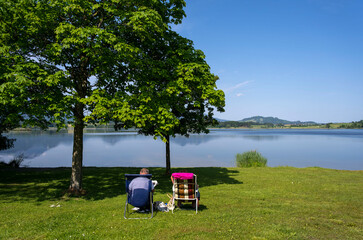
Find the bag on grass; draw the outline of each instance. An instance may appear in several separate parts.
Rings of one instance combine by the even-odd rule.
[[[168,209],[165,203],[160,201],[156,201],[155,203],[154,201],[154,208],[156,211],[167,212],[168,210]]]

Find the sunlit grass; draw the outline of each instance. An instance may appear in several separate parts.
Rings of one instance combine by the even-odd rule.
[[[81,198],[63,196],[63,192],[69,185],[70,169],[66,168],[35,171],[4,170],[0,172],[0,239],[173,239],[360,239],[363,234],[363,171],[345,171],[316,168],[306,168],[302,169],[288,167],[266,168],[194,168],[189,170],[198,175],[201,194],[200,208],[197,215],[191,208],[184,210],[176,210],[174,214],[159,212],[152,220],[123,220],[123,211],[125,200],[124,173],[137,173],[140,169],[132,168],[84,168],[84,186],[88,194]],[[170,177],[164,175],[164,168],[150,168],[153,178],[159,181],[154,197],[155,201],[168,201],[167,193],[171,193]]]

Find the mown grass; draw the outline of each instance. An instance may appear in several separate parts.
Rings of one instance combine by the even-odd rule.
[[[123,220],[123,212],[125,200],[124,173],[138,173],[138,168],[84,168],[84,187],[88,193],[85,197],[63,197],[63,192],[69,185],[70,169],[65,168],[38,170],[10,170],[12,169],[0,170],[0,239],[211,239],[363,239],[363,171],[345,171],[317,168],[302,168],[282,167],[268,168],[193,168],[189,170],[197,174],[201,193],[200,209],[197,215],[192,209],[178,210],[173,214],[160,212],[151,220]],[[168,201],[167,193],[171,193],[170,177],[164,175],[164,168],[150,168],[153,178],[159,181],[154,197],[155,201]],[[49,207],[57,204],[61,207]]]

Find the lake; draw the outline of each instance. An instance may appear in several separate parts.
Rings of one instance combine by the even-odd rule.
[[[266,157],[268,166],[318,167],[351,170],[363,170],[363,130],[352,130],[342,129],[336,130],[320,129],[298,130],[286,129],[248,130],[225,129],[221,130],[211,130],[210,134],[193,134],[188,138],[179,136],[171,139],[171,167],[235,167],[235,154],[251,150],[256,150]],[[84,166],[112,167],[116,166],[133,167],[165,167],[165,145],[160,139],[154,140],[153,137],[140,135],[133,132],[90,132],[84,134]],[[24,154],[24,165],[31,167],[71,167],[71,160],[73,141],[73,135],[66,133],[42,132],[13,132],[6,135],[10,138],[17,138],[13,148],[0,152],[0,161],[8,162],[19,154]]]

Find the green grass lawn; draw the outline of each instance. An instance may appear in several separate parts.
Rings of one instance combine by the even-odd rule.
[[[346,171],[317,168],[267,167],[263,168],[193,168],[189,170],[198,175],[201,195],[200,209],[197,215],[191,208],[165,213],[160,211],[150,220],[125,220],[123,216],[125,198],[124,173],[138,173],[139,169],[133,168],[84,168],[83,186],[87,191],[87,195],[79,198],[75,197],[70,198],[63,196],[63,191],[69,186],[70,168],[62,168],[43,170],[26,169],[22,170],[0,170],[0,239],[211,239],[363,239],[363,171]],[[171,193],[170,177],[164,175],[164,168],[150,168],[153,178],[159,181],[154,197],[155,201],[168,201],[167,193]],[[49,207],[52,205],[60,205],[60,207]]]

